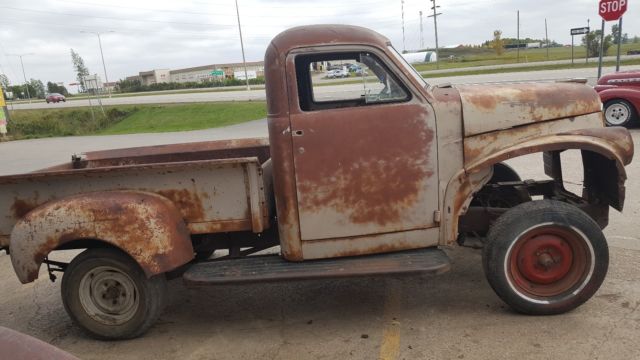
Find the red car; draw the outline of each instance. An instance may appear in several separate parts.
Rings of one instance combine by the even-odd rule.
[[[61,102],[59,101],[66,102],[66,98],[61,94],[57,93],[52,93],[48,95],[47,94],[46,101],[48,103],[52,102],[54,103]]]
[[[599,79],[595,89],[599,94],[604,107],[605,120],[608,126],[623,126],[628,127],[638,120],[638,116],[640,109],[640,70],[634,70],[605,75]]]

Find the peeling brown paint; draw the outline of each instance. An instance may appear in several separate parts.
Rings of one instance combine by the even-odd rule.
[[[332,120],[325,118],[307,121],[302,129],[306,132],[314,131],[314,136],[309,136],[297,145],[313,149],[312,155],[300,157],[296,164],[296,174],[301,192],[307,195],[300,200],[300,207],[310,212],[328,206],[340,212],[344,212],[350,221],[357,224],[372,223],[383,226],[401,220],[404,211],[415,203],[424,179],[435,174],[427,150],[434,139],[434,131],[426,126],[426,111],[405,114],[411,121],[397,123],[389,127],[387,121],[392,121],[393,115],[390,110],[379,108],[381,122],[372,121],[368,122]],[[341,148],[344,143],[350,144],[348,152],[335,153],[335,149]],[[379,148],[372,148],[371,144],[380,144]]]
[[[31,282],[37,278],[39,267],[46,256],[53,250],[72,241],[87,239],[102,241],[118,248],[130,255],[149,276],[169,271],[193,259],[193,250],[188,229],[180,214],[170,200],[155,194],[149,193],[125,191],[112,191],[77,195],[48,203],[35,209],[16,224],[11,236],[11,259],[19,279],[24,283]]]
[[[197,194],[192,191],[185,189],[178,189],[176,190],[165,190],[157,191],[157,193],[171,200],[177,207],[180,211],[184,219],[188,222],[196,222],[205,220],[205,212],[202,200],[200,198]],[[251,216],[247,216],[248,219]]]
[[[32,210],[38,206],[38,205],[33,203],[18,199],[16,199],[10,209],[13,217],[17,220],[17,219],[21,219],[23,217]]]
[[[522,83],[518,84],[481,85],[483,86],[469,85],[456,87],[460,92],[464,114],[464,126],[465,136],[470,136],[497,130],[506,129],[531,123],[596,113],[601,112],[601,104],[597,94],[592,88],[583,84],[569,83],[556,83],[552,85],[543,83]]]

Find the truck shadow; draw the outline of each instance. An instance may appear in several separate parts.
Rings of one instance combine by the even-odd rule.
[[[173,332],[177,328],[187,325],[203,331],[216,333],[233,329],[243,331],[256,331],[279,328],[299,324],[331,323],[337,326],[360,323],[373,324],[383,322],[386,302],[391,298],[399,298],[395,318],[411,318],[421,314],[448,313],[463,317],[465,313],[492,311],[512,313],[494,294],[485,280],[481,269],[480,252],[468,249],[457,249],[450,252],[453,261],[452,272],[436,277],[416,276],[373,277],[246,285],[232,285],[196,288],[186,288],[179,279],[170,283],[171,303],[158,323],[147,336],[152,336],[156,332]]]

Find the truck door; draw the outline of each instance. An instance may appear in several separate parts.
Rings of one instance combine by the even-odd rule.
[[[290,114],[301,238],[305,241],[407,231],[435,227],[434,213],[438,208],[438,185],[435,118],[431,105],[416,91],[412,91],[397,69],[380,53],[359,51],[291,55],[287,62],[288,67],[294,66],[297,85],[297,100],[292,98]],[[327,79],[326,73],[335,68],[349,71],[348,81]]]

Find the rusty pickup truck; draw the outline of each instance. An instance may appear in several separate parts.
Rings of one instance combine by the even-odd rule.
[[[588,300],[604,281],[609,262],[607,242],[601,230],[608,224],[609,206],[622,212],[625,196],[626,167],[633,158],[633,142],[626,128],[605,128],[601,102],[593,88],[573,82],[454,86],[430,86],[379,33],[355,26],[324,25],[294,28],[276,36],[266,50],[265,64],[269,138],[182,144],[92,152],[73,157],[69,163],[26,174],[0,177],[0,247],[8,251],[18,279],[25,284],[37,279],[44,265],[51,279],[63,271],[61,291],[65,309],[76,324],[95,337],[106,339],[132,338],[143,334],[160,314],[167,299],[166,279],[180,278],[189,286],[196,286],[392,274],[437,274],[449,270],[450,261],[444,249],[456,245],[482,247],[485,277],[500,298],[517,311],[527,314],[555,314],[572,310]],[[562,153],[569,149],[581,155],[584,170],[581,191],[567,191],[563,180]],[[504,160],[535,153],[540,154],[547,178],[523,180]],[[335,67],[363,69],[350,74],[352,81],[338,87],[322,87],[324,70]],[[86,249],[68,263],[55,259],[56,250]]]

